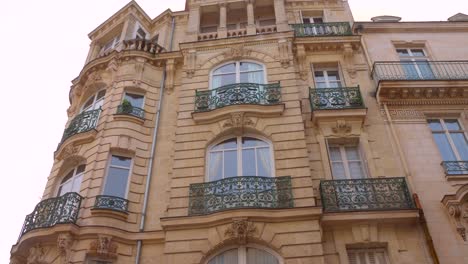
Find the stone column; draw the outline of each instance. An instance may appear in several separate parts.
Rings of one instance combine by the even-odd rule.
[[[200,7],[198,6],[191,6],[189,12],[188,24],[187,29],[186,41],[190,42],[199,40],[198,39],[198,35],[200,26]]]
[[[219,3],[220,10],[220,14],[219,19],[220,17],[219,23],[218,34],[218,38],[226,38],[227,36],[227,30],[226,26],[227,18],[227,8],[226,3]]]
[[[247,2],[247,23],[248,21],[247,30],[247,35],[256,35],[256,28],[254,16],[254,0],[246,0]]]
[[[276,23],[278,32],[282,32],[290,30],[287,19],[285,10],[284,1],[285,0],[274,0],[274,7]]]

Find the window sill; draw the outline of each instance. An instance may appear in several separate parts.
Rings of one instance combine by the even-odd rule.
[[[449,181],[467,181],[468,179],[468,174],[446,174],[446,179]]]
[[[135,123],[141,125],[143,125],[145,121],[146,120],[139,117],[128,114],[114,114],[113,117],[115,121],[125,121]]]

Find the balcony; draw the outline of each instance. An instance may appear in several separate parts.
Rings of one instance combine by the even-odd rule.
[[[467,175],[468,175],[468,161],[443,161],[442,164],[443,167],[447,176]]]
[[[448,99],[457,104],[466,104],[468,97],[468,61],[397,61],[375,62],[373,67],[372,76],[377,85],[377,96],[381,101],[408,104],[409,101],[415,104],[445,104]]]
[[[56,197],[44,200],[37,204],[33,212],[26,216],[24,224],[20,234],[20,237],[26,233],[34,229],[51,227],[57,224],[74,224],[77,220],[82,198],[78,193],[67,193],[59,197]]]
[[[317,110],[349,109],[361,108],[365,108],[363,101],[359,87],[328,88],[309,88],[310,102],[312,111]]]
[[[316,37],[339,36],[349,36],[353,35],[349,22],[334,22],[332,23],[325,23],[303,24],[290,24],[293,29],[296,37]]]
[[[154,55],[155,54],[166,52],[164,48],[153,41],[145,39],[131,39],[129,40],[125,40],[122,42],[123,46],[122,45],[122,50],[136,51],[140,51],[147,52]]]
[[[101,209],[117,211],[126,213],[127,211],[128,213],[128,200],[125,199],[120,197],[105,195],[98,195],[95,200],[94,209]]]
[[[221,211],[243,208],[271,209],[286,208],[293,208],[293,199],[291,185],[291,177],[287,176],[283,177],[257,177],[251,176],[249,177],[233,177],[211,182],[191,184],[189,194],[189,215],[205,215]]]
[[[62,137],[61,142],[58,147],[66,140],[71,137],[78,134],[87,132],[92,130],[96,128],[100,113],[102,109],[97,109],[95,110],[87,111],[79,114],[71,121],[69,125],[65,130]]]
[[[123,115],[129,115],[140,118],[140,119],[144,119],[145,115],[145,113],[144,109],[130,105],[123,105],[123,104],[118,106],[116,114]]]
[[[404,177],[396,177],[394,178],[375,178],[343,180],[323,180],[320,184],[321,199],[324,212],[370,211],[397,210],[416,209],[412,199]]]

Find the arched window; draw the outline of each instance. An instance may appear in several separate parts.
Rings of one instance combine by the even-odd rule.
[[[230,177],[245,176],[265,176],[269,177],[273,176],[273,164],[270,144],[263,140],[251,137],[239,137],[230,138],[215,145],[209,149],[208,160],[208,180],[211,181],[218,180]]]
[[[212,73],[211,80],[211,88],[213,89],[230,84],[239,83],[253,83],[264,84],[265,82],[264,67],[261,65],[256,63],[244,61],[239,61],[222,65],[216,69]]]
[[[280,264],[280,263],[277,257],[271,253],[265,250],[254,247],[245,246],[241,246],[241,247],[230,249],[223,252],[215,256],[208,261],[207,264]]]
[[[84,112],[92,110],[98,109],[103,105],[104,101],[104,97],[106,93],[106,91],[104,90],[102,90],[97,93],[89,98],[83,106],[81,111],[79,112]]]
[[[60,185],[58,192],[58,196],[61,196],[66,193],[71,192],[75,192],[79,193],[82,180],[86,166],[84,164],[78,166],[74,168],[65,176]]]

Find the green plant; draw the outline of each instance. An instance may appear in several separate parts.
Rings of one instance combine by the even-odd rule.
[[[126,113],[131,112],[133,107],[132,106],[131,102],[126,99],[125,98],[122,102],[121,107],[122,107],[122,111]]]

